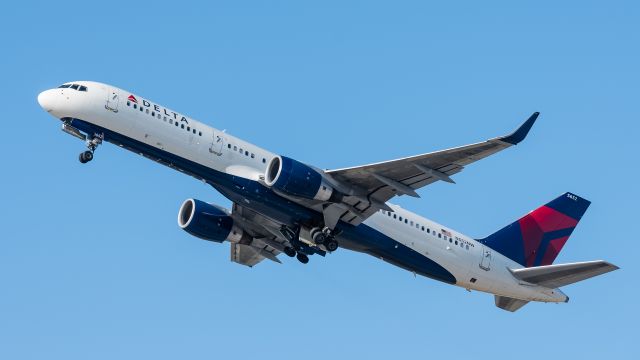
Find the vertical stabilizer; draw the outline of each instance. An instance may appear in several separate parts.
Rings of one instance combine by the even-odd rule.
[[[539,266],[552,264],[591,203],[587,200],[568,192],[526,215],[520,219],[484,239],[478,240],[511,259],[526,267]]]

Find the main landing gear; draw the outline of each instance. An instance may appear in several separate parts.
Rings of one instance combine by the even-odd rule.
[[[79,161],[84,164],[93,160],[95,150],[101,144],[103,139],[103,135],[99,134],[94,134],[91,138],[86,140],[86,146],[89,149],[79,154]]]
[[[326,227],[323,229],[318,227],[311,229],[310,234],[313,242],[318,245],[323,245],[327,251],[332,252],[338,249],[339,245],[334,235],[332,230]]]
[[[280,228],[280,232],[288,240],[291,246],[284,247],[283,252],[290,257],[296,257],[301,263],[306,264],[309,262],[309,255],[318,254],[325,257],[326,251],[332,252],[337,250],[339,245],[335,238],[333,231],[327,228],[322,229],[318,227],[311,229],[310,234],[313,244],[309,244],[300,240],[300,226],[293,227],[283,226]]]
[[[307,255],[303,253],[299,252],[298,252],[296,256],[297,259],[303,264],[307,264],[309,261],[309,259]]]

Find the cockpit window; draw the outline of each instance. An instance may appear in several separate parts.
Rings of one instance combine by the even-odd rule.
[[[88,90],[89,89],[85,86],[77,84],[65,84],[61,85],[57,88],[68,88],[80,91],[87,92]]]

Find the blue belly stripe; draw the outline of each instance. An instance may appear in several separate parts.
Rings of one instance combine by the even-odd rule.
[[[167,166],[180,169],[185,173],[199,179],[204,180],[230,200],[260,213],[284,224],[291,225],[309,220],[321,216],[321,214],[281,197],[265,186],[258,182],[224,173],[146,144],[121,134],[89,123],[79,119],[71,119],[71,125],[86,133],[104,133],[104,140],[123,147],[133,152],[142,154],[146,157]],[[344,223],[340,223],[337,229],[342,231],[338,238],[341,247],[375,256],[387,262],[402,268],[430,278],[452,284],[456,283],[456,278],[444,268],[434,261],[365,224],[354,226]],[[249,199],[249,205],[243,200]]]

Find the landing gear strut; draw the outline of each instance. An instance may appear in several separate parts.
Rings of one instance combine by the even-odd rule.
[[[86,145],[89,150],[82,152],[79,156],[79,161],[84,164],[92,160],[94,156],[94,152],[97,148],[102,142],[103,138],[103,134],[94,134],[91,138],[86,140]]]

